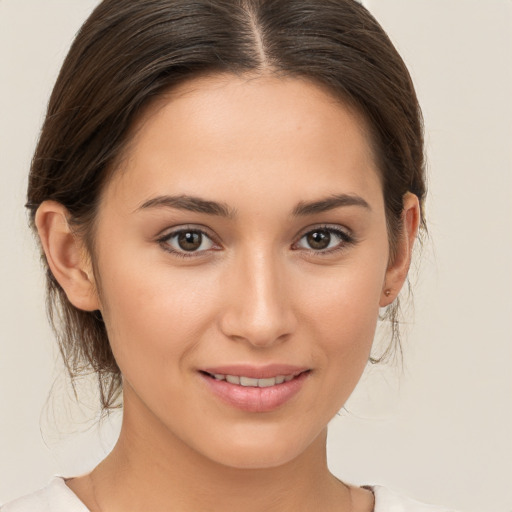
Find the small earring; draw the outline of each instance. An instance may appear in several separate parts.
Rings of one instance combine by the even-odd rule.
[[[386,297],[389,297],[391,295],[391,291],[390,289],[386,289],[384,293]]]

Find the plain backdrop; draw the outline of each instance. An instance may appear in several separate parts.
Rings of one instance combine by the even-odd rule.
[[[419,272],[413,276],[414,310],[409,311],[404,343],[404,365],[374,366],[366,373],[351,400],[330,425],[329,458],[332,471],[350,482],[384,484],[424,501],[449,505],[462,511],[512,512],[512,344],[511,340],[512,294],[512,1],[502,0],[372,0],[366,3],[386,29],[410,68],[424,110],[429,164],[429,195],[427,210],[431,236],[424,249]],[[28,167],[53,82],[74,34],[97,2],[93,0],[0,0],[0,504],[46,484],[53,474],[71,475],[87,471],[108,451],[114,439],[119,419],[115,417],[99,430],[94,427],[93,396],[80,412],[69,397],[44,310],[43,277],[23,206]]]

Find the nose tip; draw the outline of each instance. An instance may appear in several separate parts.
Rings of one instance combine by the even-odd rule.
[[[237,334],[227,334],[232,340],[241,342],[245,342],[256,348],[263,348],[275,345],[285,340],[288,336],[288,334],[281,334],[276,336],[274,333],[268,331],[266,332],[260,330],[256,334],[254,329],[246,329],[245,331]]]
[[[264,259],[251,268],[240,269],[235,275],[231,275],[229,288],[226,294],[226,302],[221,318],[221,329],[225,335],[236,341],[244,341],[255,347],[263,348],[285,341],[294,331],[296,327],[296,320],[291,303],[291,297],[287,289],[283,273],[268,259]]]
[[[279,317],[263,313],[260,315],[254,315],[249,318],[247,314],[232,312],[231,316],[224,316],[223,331],[227,336],[235,341],[244,341],[255,347],[263,348],[274,345],[286,340],[292,332],[291,326],[292,322],[286,321],[284,314]]]

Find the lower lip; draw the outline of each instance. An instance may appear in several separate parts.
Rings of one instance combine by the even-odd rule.
[[[217,380],[209,376],[202,374],[201,375],[211,391],[224,402],[238,409],[249,412],[270,412],[282,406],[295,396],[301,389],[310,372],[304,372],[299,375],[290,381],[264,388],[254,387],[247,387],[230,383],[224,380]]]

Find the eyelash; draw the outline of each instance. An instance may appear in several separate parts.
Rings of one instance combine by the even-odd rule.
[[[328,256],[342,251],[347,249],[347,246],[355,245],[356,241],[355,237],[350,233],[339,228],[327,225],[321,225],[313,228],[314,229],[309,229],[300,236],[298,241],[294,245],[307,236],[316,232],[327,232],[332,235],[334,234],[340,241],[336,246],[329,249],[318,250],[310,249],[304,249],[316,256]]]
[[[348,245],[353,245],[357,242],[353,235],[346,232],[336,227],[325,225],[321,225],[307,231],[302,234],[292,247],[298,244],[305,237],[315,232],[327,232],[332,235],[333,234],[341,241],[333,248],[321,250],[309,249],[303,249],[313,254],[321,256],[331,255],[346,249]],[[188,228],[181,228],[175,231],[168,233],[163,236],[158,238],[157,241],[165,251],[170,253],[179,258],[193,258],[201,255],[210,249],[199,251],[193,251],[187,252],[178,251],[170,247],[169,241],[183,233],[196,233],[209,239],[215,245],[216,243],[211,235],[199,228],[194,227]]]
[[[163,236],[158,238],[157,241],[165,251],[170,253],[180,258],[193,258],[199,256],[206,251],[193,251],[187,252],[183,251],[178,251],[172,248],[169,243],[172,239],[178,236],[183,233],[196,233],[211,240],[214,245],[216,244],[212,236],[205,231],[199,228],[195,227],[191,227],[189,228],[185,227],[172,232],[168,233]]]

